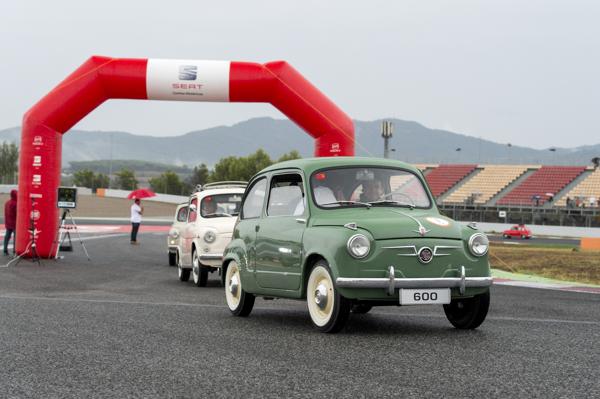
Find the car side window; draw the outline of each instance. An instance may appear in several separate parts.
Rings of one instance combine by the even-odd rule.
[[[267,211],[267,216],[298,216],[304,214],[305,207],[303,182],[301,175],[294,173],[279,175],[272,176]]]
[[[191,200],[191,202],[189,207],[188,218],[188,222],[195,222],[197,218],[198,206],[198,201],[197,197],[196,197]]]
[[[262,178],[255,182],[250,189],[246,197],[242,208],[242,212],[241,219],[260,218],[263,204],[266,193],[266,178]]]
[[[188,214],[187,216],[188,207],[186,206],[181,208],[180,208],[177,215],[177,221],[180,222],[186,222],[187,218]]]

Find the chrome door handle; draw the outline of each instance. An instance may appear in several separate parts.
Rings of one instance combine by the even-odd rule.
[[[307,220],[303,218],[297,218],[295,219],[298,223],[305,224],[306,224]]]

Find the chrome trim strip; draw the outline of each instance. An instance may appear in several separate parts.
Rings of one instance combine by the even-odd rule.
[[[270,274],[277,274],[285,276],[289,275],[292,276],[300,276],[301,274],[302,273],[288,272],[279,272],[275,271],[259,270],[258,269],[254,271],[257,273]]]
[[[350,222],[345,224],[344,223],[344,227],[354,231],[356,231],[358,227],[356,222]]]
[[[427,230],[425,227],[419,220],[412,216],[400,211],[394,210],[391,211],[402,215],[411,219],[417,223],[418,225],[418,230],[414,230],[413,232],[415,232],[422,236],[426,236],[424,235],[431,231],[432,230]]]
[[[413,248],[415,251],[416,254],[416,246],[414,245],[405,245],[403,246],[394,246],[382,247],[382,249],[398,249]]]
[[[453,246],[442,245],[438,246],[435,246],[434,249],[434,257],[437,256],[448,256],[451,254],[447,253],[437,253],[438,249],[458,249],[461,247],[457,246]]]
[[[411,249],[414,253],[406,254],[396,254],[399,256],[418,256],[418,252],[415,245],[406,245],[402,246],[394,246],[382,247],[382,249]],[[462,248],[459,246],[438,245],[440,246],[434,246],[433,251],[433,256],[449,256],[449,253],[438,253],[438,250],[442,249],[457,249]],[[424,247],[420,248],[423,249]]]

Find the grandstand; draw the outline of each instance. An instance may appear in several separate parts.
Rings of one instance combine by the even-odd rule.
[[[566,199],[568,197],[574,200],[579,199],[585,201],[587,200],[586,206],[590,205],[589,199],[594,198],[596,205],[600,199],[600,169],[597,169],[592,172],[583,180],[563,196],[556,202],[556,206],[566,206]]]
[[[585,171],[585,167],[559,166],[543,166],[532,174],[520,184],[505,195],[496,203],[499,205],[529,205],[533,204],[533,196],[539,196],[539,202],[535,201],[537,205],[542,205],[550,198],[546,195],[551,193],[554,197],[570,183]]]
[[[426,174],[425,177],[429,185],[434,196],[437,197],[443,194],[473,172],[478,165],[443,164],[433,169]]]
[[[582,166],[499,165],[425,165],[417,165],[422,171],[431,188],[439,208],[444,214],[456,220],[503,223],[538,224],[567,226],[600,227],[600,169]],[[393,181],[394,189],[402,187],[405,192],[414,189],[408,185],[409,181]],[[571,198],[570,206],[566,206],[566,197]],[[534,200],[533,196],[539,196],[539,201]],[[552,202],[547,201],[552,197]]]
[[[444,203],[451,204],[472,203],[478,205],[484,205],[514,181],[524,174],[530,168],[539,168],[539,166],[533,167],[514,165],[482,165],[479,172],[469,179],[443,200]]]
[[[554,200],[553,207],[565,207],[567,196],[581,204],[585,203],[586,208],[590,206],[590,198],[595,207],[600,207],[600,169],[596,170],[583,166],[500,165],[419,164],[415,165],[423,172],[432,192],[440,204],[451,206],[473,205],[478,206],[511,206],[524,207],[537,206],[533,196],[539,196],[538,206],[544,205],[550,197],[546,194],[552,194]]]

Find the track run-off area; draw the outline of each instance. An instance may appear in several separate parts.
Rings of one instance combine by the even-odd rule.
[[[91,261],[86,259],[76,239],[73,243],[75,251],[58,261],[44,260],[41,266],[26,260],[0,271],[0,397],[412,397],[592,397],[600,392],[600,294],[493,285],[489,318],[475,331],[456,331],[447,321],[440,307],[379,307],[364,315],[352,315],[346,328],[336,335],[321,334],[312,329],[305,302],[284,300],[266,301],[259,299],[249,318],[232,318],[225,304],[224,293],[216,274],[211,274],[208,287],[202,288],[177,280],[177,269],[167,266],[165,235],[169,226],[147,226],[140,237],[141,245],[129,245],[127,225],[111,231],[87,231],[80,226]]]

